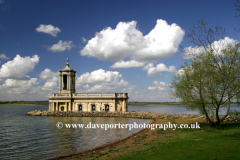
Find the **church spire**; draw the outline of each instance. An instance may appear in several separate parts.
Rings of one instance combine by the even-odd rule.
[[[69,58],[67,58],[67,61],[66,66],[70,67],[69,66]]]

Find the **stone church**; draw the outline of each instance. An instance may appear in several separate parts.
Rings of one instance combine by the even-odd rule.
[[[120,111],[127,112],[128,110],[127,102],[128,100],[128,93],[74,93],[76,92],[75,87],[75,77],[76,71],[70,68],[69,65],[69,60],[67,57],[67,63],[65,68],[60,70],[59,71],[59,93],[53,93],[49,98],[49,111],[62,111],[66,112],[71,111],[82,111],[86,112],[99,111],[103,112],[108,111],[112,112],[116,111]]]

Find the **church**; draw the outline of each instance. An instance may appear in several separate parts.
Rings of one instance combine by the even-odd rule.
[[[69,65],[69,59],[67,58],[66,68],[59,70],[59,93],[53,93],[49,98],[49,111],[64,111],[62,112],[77,111],[90,112],[95,111],[108,112],[120,111],[127,112],[128,110],[127,102],[128,100],[128,93],[74,93],[76,92],[75,87],[75,77],[76,71],[70,68]]]

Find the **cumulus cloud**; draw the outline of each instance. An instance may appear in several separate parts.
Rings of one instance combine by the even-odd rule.
[[[106,91],[104,92],[114,90],[118,88],[122,88],[127,86],[128,84],[128,82],[127,82],[122,79],[118,81],[114,81],[107,83],[105,83],[97,84],[87,90],[87,92],[97,92]]]
[[[153,81],[154,85],[149,87],[148,86],[148,90],[166,90],[167,84],[164,82],[154,81],[154,83]]]
[[[84,87],[83,85],[83,88],[88,89],[89,89],[89,85],[87,83]]]
[[[26,74],[32,71],[34,71],[33,70],[35,66],[39,61],[39,59],[38,55],[34,55],[31,59],[29,56],[23,57],[22,57],[19,55],[18,55],[11,61],[6,62],[8,63],[3,64],[1,68],[0,69],[0,78],[14,79],[27,80],[31,78],[27,75]]]
[[[58,72],[54,72],[47,68],[45,70],[40,73],[39,77],[44,80],[48,80],[57,82],[58,80],[59,73]]]
[[[28,80],[26,80],[10,79],[6,79],[2,85],[0,85],[0,98],[1,96],[0,100],[3,97],[2,101],[3,100],[15,100],[20,98],[21,100],[26,99],[30,100],[29,99],[32,95],[29,93],[33,90],[38,87],[39,82],[37,82],[37,78],[32,78]]]
[[[58,32],[62,31],[57,27],[53,27],[55,26],[49,24],[49,25],[40,24],[38,28],[36,28],[37,33],[38,32],[41,32],[52,35],[52,36],[57,37]]]
[[[225,49],[230,46],[234,46],[235,44],[239,43],[239,42],[235,40],[228,37],[223,38],[225,39],[221,39],[218,41],[216,41],[211,44],[212,48],[213,50],[214,48],[214,53],[217,54],[221,54],[221,52],[224,48]],[[189,59],[193,57],[193,55],[197,55],[206,51],[205,49],[203,46],[199,46],[193,47],[192,46],[184,48],[184,53],[180,56],[184,59]],[[209,45],[208,48],[206,48],[208,50],[210,49]]]
[[[57,83],[59,80],[59,74],[58,72],[54,72],[47,68],[45,70],[41,72],[39,76],[42,80],[46,80],[46,82],[43,87],[42,90],[52,90],[57,89],[57,84],[59,83]]]
[[[43,90],[53,90],[57,88],[57,83],[55,82],[46,82],[42,89]]]
[[[175,72],[177,71],[175,66],[169,66],[169,68],[167,68],[165,64],[161,63],[157,64],[155,68],[153,63],[150,63],[148,64],[141,69],[146,70],[149,77],[153,77],[161,75],[162,74],[158,72]]]
[[[128,82],[127,82],[122,79],[122,75],[118,72],[114,71],[106,71],[102,69],[100,69],[92,72],[91,73],[87,72],[78,77],[76,81],[76,86],[81,86],[82,84],[86,84],[83,88],[87,89],[87,92],[108,91],[118,88],[122,88],[128,85]],[[96,83],[94,86],[91,87],[87,84],[93,84]]]
[[[14,88],[19,87],[26,88],[38,85],[39,82],[37,82],[37,78],[32,78],[29,80],[21,80],[11,79],[7,79],[3,85],[2,85],[3,87]]]
[[[9,57],[8,57],[4,54],[3,53],[0,55],[0,59],[9,59]]]
[[[79,77],[78,77],[76,82],[79,83],[108,83],[114,81],[118,81],[120,80],[122,76],[119,72],[113,71],[106,71],[105,73],[105,70],[101,69],[97,70],[96,70],[92,72],[91,73],[87,72],[83,74]]]
[[[146,63],[144,62],[139,62],[134,60],[126,61],[122,61],[124,60],[116,62],[109,68],[127,68],[136,67],[140,67],[144,65]]]
[[[135,89],[136,88],[138,87],[135,85],[129,85],[128,87],[123,89],[122,92],[127,93],[132,93]]]
[[[53,52],[59,52],[63,51],[68,50],[70,51],[74,45],[73,46],[72,41],[66,42],[68,41],[64,41],[64,42],[61,40],[60,39],[58,43],[53,45],[54,46],[52,46],[47,49]]]
[[[175,24],[168,25],[166,21],[160,19],[156,21],[156,25],[148,34],[144,36],[136,27],[137,21],[127,22],[119,22],[114,30],[110,27],[104,29],[98,33],[96,33],[95,37],[88,41],[87,45],[80,51],[81,56],[86,56],[98,58],[100,60],[106,60],[119,61],[126,58],[130,58],[130,60],[134,60],[139,62],[143,62],[153,60],[158,60],[163,58],[167,58],[173,56],[173,54],[177,52],[178,47],[182,40],[184,35],[184,31],[180,27]],[[116,66],[124,63],[117,62]]]

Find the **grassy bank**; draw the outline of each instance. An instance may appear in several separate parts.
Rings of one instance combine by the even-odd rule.
[[[203,122],[200,122],[200,129],[175,129],[177,130],[168,129],[164,131],[163,129],[151,130],[149,129],[127,140],[125,140],[116,145],[107,147],[87,153],[81,154],[70,158],[75,159],[114,159],[118,160],[129,159],[137,159],[135,160],[144,159],[158,160],[179,159],[215,159],[219,160],[232,159],[239,159],[240,155],[239,151],[240,141],[240,122],[227,122],[219,127],[215,128],[209,126]],[[190,120],[180,119],[158,119],[156,123],[158,124],[171,122],[172,123],[179,124],[194,123],[199,121],[195,119]]]

